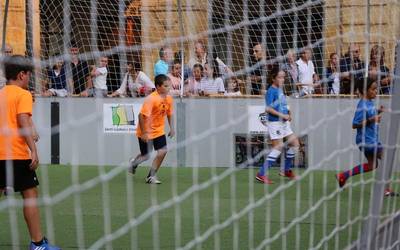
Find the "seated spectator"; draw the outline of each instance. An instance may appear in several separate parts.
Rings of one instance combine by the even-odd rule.
[[[185,96],[195,96],[199,95],[200,89],[200,85],[201,81],[203,78],[203,66],[200,64],[195,64],[192,69],[192,76],[188,78],[188,79],[185,83],[184,88],[184,92]]]
[[[0,89],[5,85],[7,81],[5,77],[3,68],[3,64],[0,64]],[[13,53],[13,49],[10,45],[6,44],[4,48],[4,50],[0,55],[3,56],[11,56]]]
[[[167,47],[164,47],[160,49],[159,54],[160,59],[155,63],[154,68],[154,77],[161,74],[167,75],[169,71],[169,66],[171,62],[173,59],[173,53],[171,48]]]
[[[171,82],[171,86],[169,94],[172,95],[180,95],[181,83],[182,79],[181,76],[181,72],[182,70],[180,61],[175,60],[171,69],[170,73],[167,74]]]
[[[155,89],[155,85],[145,73],[139,70],[141,66],[137,65],[133,66],[132,64],[127,64],[127,71],[125,75],[119,88],[108,97],[136,97],[148,95],[150,93]]]
[[[298,66],[298,75],[299,83],[297,83],[300,92],[300,96],[309,95],[314,94],[315,90],[315,87],[319,87],[320,86],[319,82],[318,84],[319,78],[315,71],[314,65],[312,61],[311,62],[312,52],[310,48],[306,48],[301,52],[300,59],[295,62]]]
[[[360,47],[355,44],[350,44],[347,52],[344,57],[340,61],[340,71],[341,79],[340,84],[341,82],[340,93],[343,94],[354,94],[355,88],[355,84],[358,79],[363,78],[363,74],[365,70],[365,66],[363,62],[360,57]]]
[[[235,77],[232,77],[227,80],[227,92],[223,95],[228,96],[241,96],[242,94],[239,87],[239,86],[244,83],[239,79]]]
[[[69,85],[71,94],[74,95],[78,95],[87,96],[87,92],[86,89],[92,88],[92,83],[91,78],[89,72],[89,67],[86,61],[78,59],[79,50],[76,45],[72,45],[70,49],[71,61],[69,69],[72,71],[66,75],[72,77],[67,80]]]
[[[193,68],[195,64],[199,64],[203,66],[203,68],[207,60],[207,57],[206,48],[203,42],[199,41],[197,41],[194,46],[194,51],[195,57],[189,59],[191,60],[188,61],[188,65],[190,69],[194,69]]]
[[[205,65],[205,78],[202,79],[200,83],[200,93],[198,94],[206,96],[218,94],[223,94],[225,93],[225,89],[223,80],[220,76],[219,71],[218,61],[217,63],[214,59],[211,64],[207,63]]]
[[[282,70],[285,71],[286,75],[285,73],[284,93],[289,96],[290,95],[298,93],[297,89],[298,79],[298,66],[296,63],[297,58],[296,51],[292,49],[289,49],[286,54],[286,62],[284,62],[281,66]]]
[[[391,93],[390,88],[391,90],[391,80],[389,68],[385,65],[385,52],[383,47],[378,45],[376,45],[372,47],[370,55],[370,63],[368,71],[369,78],[376,79],[378,86],[378,94],[386,94],[386,95]]]
[[[329,65],[326,69],[326,76],[327,94],[338,95],[340,94],[340,74],[339,57],[337,53],[331,53],[330,56]]]
[[[47,71],[47,80],[46,84],[47,89],[44,91],[42,95],[48,97],[53,96],[66,97],[68,94],[66,77],[64,63],[60,58],[53,67]]]
[[[90,88],[81,94],[83,96],[88,96],[92,97],[93,96],[98,98],[107,97],[107,79],[108,69],[107,71],[108,58],[103,56],[102,58],[101,56],[98,65],[98,67],[94,66],[93,66],[90,74],[92,78],[93,84],[93,88]]]

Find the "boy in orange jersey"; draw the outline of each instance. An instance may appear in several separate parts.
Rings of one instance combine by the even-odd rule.
[[[129,172],[134,174],[138,165],[143,162],[149,159],[149,155],[152,145],[157,152],[157,153],[147,177],[146,178],[146,182],[150,184],[161,184],[161,182],[156,176],[156,174],[161,165],[161,164],[167,153],[167,145],[164,127],[165,123],[165,115],[167,118],[170,130],[168,134],[169,137],[173,137],[175,133],[173,125],[173,98],[169,95],[168,95],[171,84],[170,79],[165,75],[157,75],[155,78],[156,91],[150,94],[144,101],[139,116],[139,123],[137,129],[137,134],[140,150],[140,154],[133,159],[132,157],[129,162]]]
[[[32,111],[32,94],[27,90],[31,73],[33,68],[29,60],[22,56],[12,56],[4,58],[4,69],[7,82],[5,86],[0,90],[0,196],[6,187],[12,187],[17,192],[21,192],[24,202],[23,213],[31,238],[30,249],[56,250],[58,247],[51,246],[41,232],[39,209],[37,203],[38,192],[37,187],[39,184],[35,171],[38,167],[39,160],[33,134],[33,123],[31,119]]]

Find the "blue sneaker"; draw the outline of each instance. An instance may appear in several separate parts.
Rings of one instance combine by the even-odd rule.
[[[50,245],[47,239],[45,238],[44,237],[43,242],[40,246],[35,245],[32,241],[30,244],[30,248],[28,249],[33,250],[60,250],[62,249],[56,246]]]

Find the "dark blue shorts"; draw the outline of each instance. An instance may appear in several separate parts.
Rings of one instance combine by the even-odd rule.
[[[373,145],[359,146],[360,151],[363,152],[363,153],[367,158],[373,156],[378,155],[382,153],[383,148],[381,143],[377,143],[379,144]]]

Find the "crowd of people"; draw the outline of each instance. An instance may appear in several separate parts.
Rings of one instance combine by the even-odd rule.
[[[218,57],[213,58],[208,56],[206,47],[203,42],[199,41],[194,44],[194,57],[190,58],[186,64],[182,66],[181,52],[174,53],[171,47],[166,46],[159,49],[159,60],[155,62],[153,69],[154,77],[161,74],[168,75],[172,83],[170,95],[195,96],[222,95],[230,96],[251,95],[264,95],[271,81],[271,67],[268,63],[267,54],[261,43],[255,44],[252,48],[251,63],[244,73],[237,75]],[[316,94],[338,95],[343,94],[356,94],[354,84],[357,79],[367,76],[376,79],[378,83],[378,94],[390,94],[392,82],[391,72],[385,63],[385,51],[382,46],[374,45],[371,49],[368,68],[360,56],[360,45],[351,43],[346,53],[342,56],[338,53],[331,53],[326,67],[318,73],[314,62],[311,48],[300,49],[299,56],[294,49],[289,49],[279,63],[285,74],[284,93],[288,95],[301,96]],[[68,66],[59,55],[53,64],[41,76],[41,90],[39,94],[46,97],[53,96],[64,97],[71,96],[94,97],[141,97],[149,95],[155,88],[154,81],[142,70],[139,62],[128,62],[123,70],[126,71],[117,87],[111,85],[109,77],[108,59],[105,55],[97,59],[95,64],[91,65],[86,61],[79,59],[79,48],[73,44],[70,49],[70,62]],[[12,47],[6,44],[3,55],[12,55]],[[0,86],[5,85],[4,77],[0,75]]]

